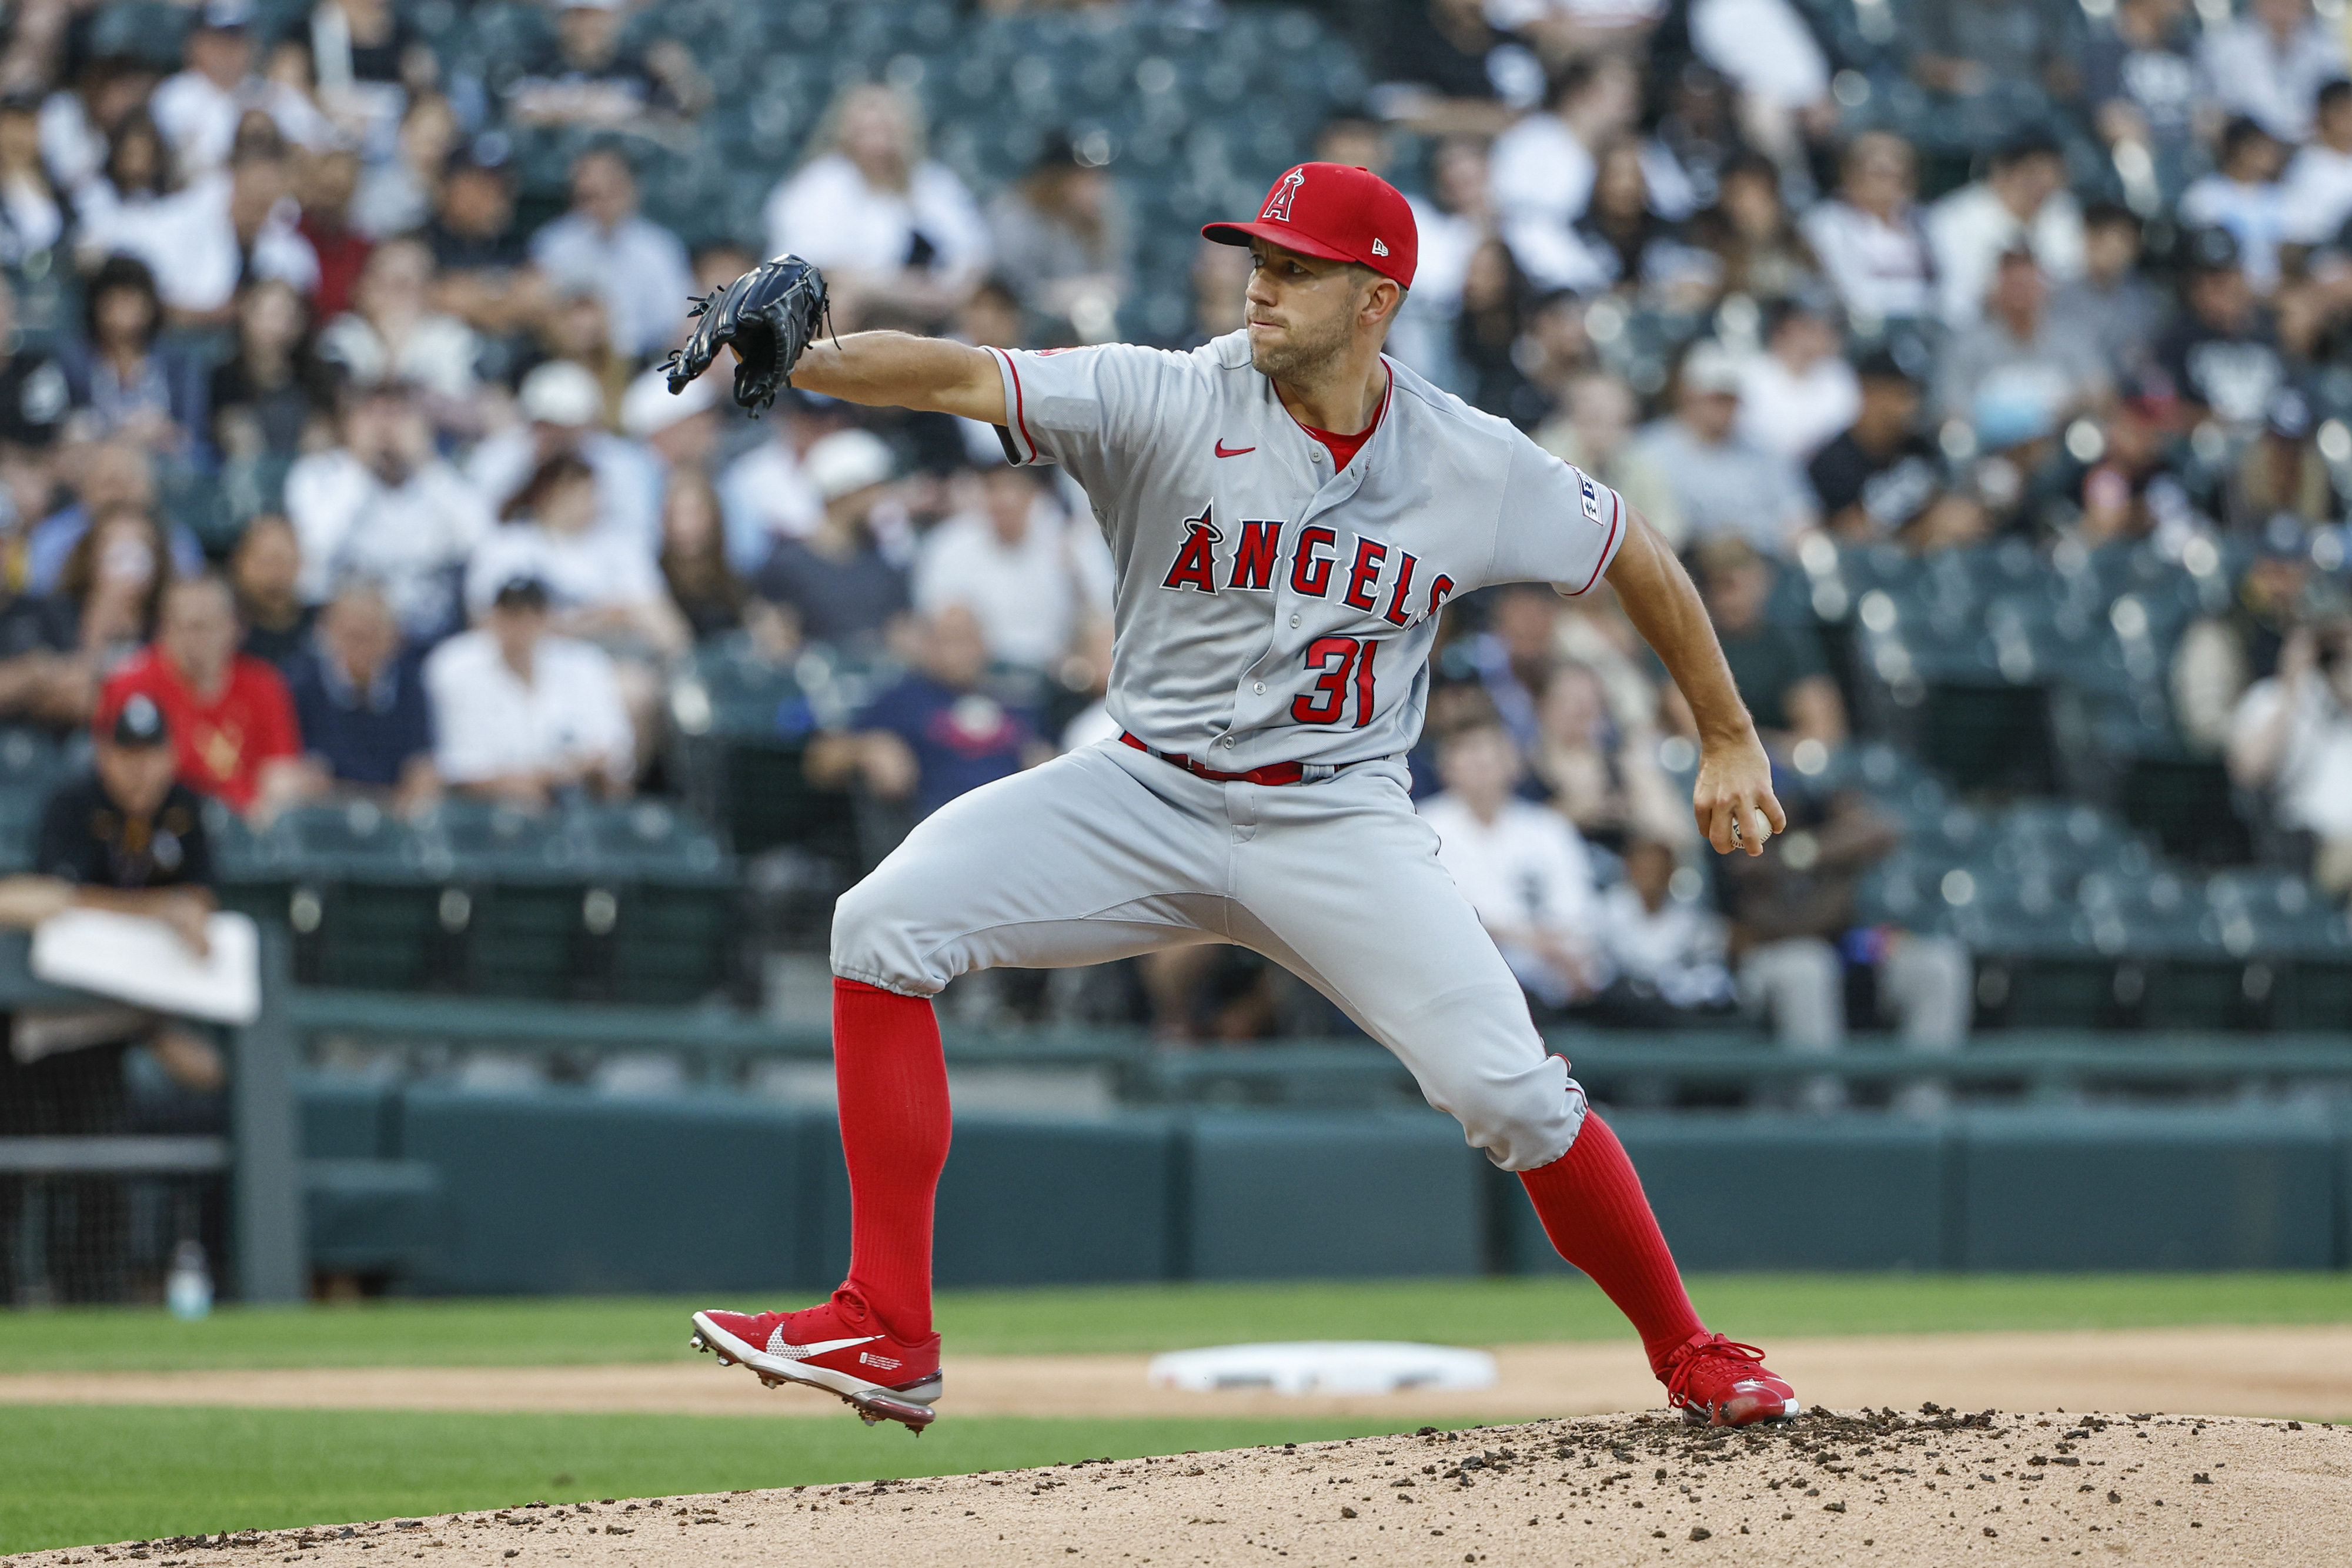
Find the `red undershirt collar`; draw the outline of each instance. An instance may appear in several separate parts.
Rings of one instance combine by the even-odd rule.
[[[1324,446],[1333,457],[1336,472],[1343,470],[1380,426],[1393,391],[1393,373],[1391,370],[1379,407],[1372,421],[1363,431],[1351,435],[1342,435],[1305,424],[1293,414],[1293,419],[1306,434]]]

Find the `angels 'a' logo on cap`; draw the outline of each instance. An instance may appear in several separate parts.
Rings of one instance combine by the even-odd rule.
[[[1303,170],[1295,167],[1286,174],[1272,192],[1260,216],[1260,221],[1273,221],[1290,222],[1292,204],[1305,179]]]

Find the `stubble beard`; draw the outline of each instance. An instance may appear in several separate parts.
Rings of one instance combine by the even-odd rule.
[[[1275,381],[1294,384],[1314,382],[1341,359],[1350,341],[1349,321],[1344,316],[1332,319],[1323,329],[1311,335],[1294,326],[1286,333],[1286,341],[1275,345],[1253,339],[1251,346],[1253,368]]]

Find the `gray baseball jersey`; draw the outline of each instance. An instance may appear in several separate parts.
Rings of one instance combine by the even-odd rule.
[[[1390,361],[1391,392],[1370,438],[1343,467],[1285,411],[1238,332],[1186,355],[1116,345],[1055,353],[998,352],[1015,459],[1060,463],[1084,485],[1105,530],[1118,573],[1110,713],[1146,746],[1228,775],[1293,762],[1322,765],[1294,785],[1208,779],[1114,741],[1085,748],[960,797],[927,819],[835,908],[833,972],[911,996],[931,996],[961,974],[992,967],[1066,967],[1200,942],[1233,942],[1268,956],[1323,992],[1410,1068],[1429,1102],[1461,1120],[1467,1141],[1505,1169],[1528,1170],[1559,1158],[1581,1127],[1585,1098],[1560,1059],[1547,1055],[1514,976],[1436,857],[1437,835],[1413,813],[1402,758],[1421,729],[1436,612],[1450,597],[1501,580],[1548,581],[1579,594],[1600,580],[1628,521],[1618,496]]]
[[[1421,730],[1438,608],[1449,598],[1501,581],[1544,581],[1578,595],[1597,582],[1624,536],[1624,508],[1617,495],[1541,449],[1506,422],[1475,411],[1390,360],[1391,390],[1370,439],[1342,470],[1282,405],[1269,379],[1252,367],[1246,332],[1234,332],[1186,354],[1121,345],[1040,352],[995,350],[1004,384],[1009,444],[1020,462],[1058,462],[1091,497],[1116,561],[1116,641],[1108,706],[1111,716],[1150,746],[1233,772],[1286,761],[1343,764],[1406,752]]]

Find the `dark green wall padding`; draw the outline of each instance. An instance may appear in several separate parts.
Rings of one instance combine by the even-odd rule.
[[[1682,1266],[1694,1270],[1985,1270],[2328,1269],[2352,1267],[2352,1115],[2288,1106],[2130,1110],[2031,1109],[1964,1113],[1935,1124],[1868,1117],[1811,1119],[1643,1115],[1614,1118]],[[825,1112],[714,1092],[633,1101],[569,1088],[501,1093],[375,1087],[319,1078],[302,1094],[310,1246],[319,1267],[387,1273],[407,1292],[457,1294],[706,1291],[737,1301],[824,1291],[848,1263],[848,1197],[837,1129]],[[961,1117],[939,1192],[935,1273],[941,1286],[1538,1272],[1561,1270],[1515,1177],[1492,1169],[1437,1113],[1163,1111],[1082,1119]]]

